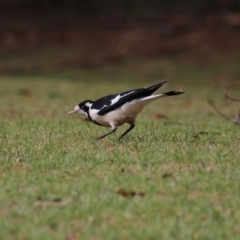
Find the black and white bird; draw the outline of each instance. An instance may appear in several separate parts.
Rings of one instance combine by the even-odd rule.
[[[111,127],[111,131],[99,137],[98,139],[101,139],[113,133],[117,130],[117,127],[122,125],[127,122],[130,126],[120,137],[121,138],[131,131],[135,126],[135,122],[137,115],[141,112],[145,105],[149,104],[153,101],[164,97],[178,95],[184,93],[184,91],[180,90],[171,91],[154,95],[152,95],[155,91],[163,85],[167,81],[165,81],[149,87],[136,89],[127,91],[117,94],[108,95],[97,100],[96,101],[86,100],[78,104],[73,111],[70,111],[67,115],[75,113],[79,113],[84,115],[95,124],[106,127]]]

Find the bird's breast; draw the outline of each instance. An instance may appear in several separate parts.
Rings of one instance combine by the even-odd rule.
[[[102,126],[109,127],[111,127],[112,122],[113,123],[118,126],[119,126],[125,123],[129,123],[134,122],[137,115],[142,109],[144,107],[140,104],[137,104],[133,102],[130,102],[125,104],[120,107],[113,110],[103,115],[98,115],[98,111],[100,110],[92,109],[89,112],[89,114],[93,122]]]

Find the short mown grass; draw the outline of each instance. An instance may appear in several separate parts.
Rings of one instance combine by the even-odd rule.
[[[240,136],[239,127],[224,120],[207,104],[207,98],[213,98],[221,110],[230,116],[237,114],[239,105],[223,100],[224,89],[234,78],[239,70],[226,62],[220,64],[227,67],[216,69],[211,65],[200,71],[197,66],[185,66],[177,65],[178,59],[171,59],[142,63],[136,64],[102,70],[86,71],[69,71],[62,70],[52,73],[1,75],[0,106],[0,171],[1,175],[0,186],[0,239],[54,239],[59,240],[92,239],[161,239],[165,240],[178,239],[199,239],[203,240],[214,239],[238,239],[240,232],[240,187],[239,146]],[[98,142],[95,138],[109,130],[81,119],[77,115],[65,117],[66,113],[74,108],[77,103],[86,99],[96,99],[106,94],[149,85],[158,81],[158,68],[165,68],[164,79],[170,81],[160,90],[164,92],[175,89],[182,89],[186,91],[185,95],[162,99],[151,104],[139,115],[136,128],[119,142],[118,137],[128,126],[119,127],[116,133]],[[150,70],[153,74],[147,81],[145,77]],[[158,118],[156,113],[164,114],[167,118]],[[134,68],[139,69],[137,73],[131,72]],[[175,72],[171,72],[174,65]]]

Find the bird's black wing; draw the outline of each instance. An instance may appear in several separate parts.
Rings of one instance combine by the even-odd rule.
[[[98,115],[103,115],[121,106],[127,102],[129,102],[133,100],[141,97],[145,97],[149,96],[164,84],[167,81],[165,81],[149,87],[131,90],[116,94],[106,96],[95,101],[91,107],[91,109],[95,109],[99,110]]]

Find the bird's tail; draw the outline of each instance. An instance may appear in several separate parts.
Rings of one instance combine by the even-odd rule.
[[[164,98],[165,97],[179,95],[184,93],[184,91],[180,90],[173,90],[175,91],[164,92],[166,93],[157,94],[146,97],[139,99],[141,103],[142,101],[144,104],[145,105],[151,102],[160,98]]]
[[[175,90],[173,91],[168,92],[162,94],[164,95],[169,96],[179,95],[184,93],[184,91],[182,90]]]

